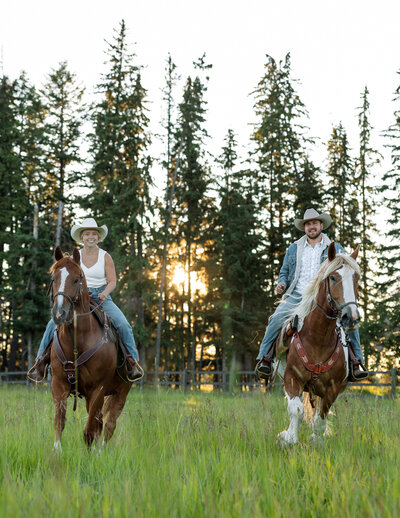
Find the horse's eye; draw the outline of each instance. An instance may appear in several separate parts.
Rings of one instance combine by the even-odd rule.
[[[333,282],[337,281],[336,280],[335,276],[331,275],[330,277],[330,281]]]
[[[79,280],[78,278],[74,280],[74,284],[76,284],[80,281]]]

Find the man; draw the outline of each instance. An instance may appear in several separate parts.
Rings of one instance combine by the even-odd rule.
[[[330,226],[332,220],[329,214],[319,214],[315,209],[306,209],[303,219],[295,219],[294,224],[297,229],[306,232],[303,237],[291,244],[285,256],[283,264],[279,274],[278,283],[275,290],[277,294],[286,294],[270,319],[257,357],[258,363],[256,367],[256,372],[261,378],[268,379],[272,373],[272,363],[274,356],[275,348],[274,344],[284,322],[293,306],[298,304],[306,287],[315,277],[321,264],[326,260],[328,248],[331,240],[321,231]],[[358,329],[349,333],[351,344],[357,361],[352,362],[350,377],[357,380],[367,378],[370,373],[362,368],[363,358]],[[335,243],[336,252],[345,252],[341,245]]]

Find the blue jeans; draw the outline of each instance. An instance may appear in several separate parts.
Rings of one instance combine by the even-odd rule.
[[[284,322],[288,317],[294,306],[298,304],[301,299],[301,295],[295,291],[279,304],[273,315],[271,317],[268,323],[264,337],[261,343],[259,353],[256,360],[259,360],[268,354],[283,325]],[[356,357],[363,363],[364,361],[360,343],[360,338],[358,329],[349,333],[349,337]]]
[[[130,354],[138,361],[139,357],[134,338],[132,328],[120,309],[115,304],[112,300],[110,295],[108,295],[107,299],[101,306],[119,332],[122,340],[126,346]],[[36,362],[43,353],[45,349],[52,339],[56,326],[52,319],[47,324],[45,332],[42,338],[36,359]],[[105,286],[98,288],[88,288],[98,305],[101,301],[97,298],[98,294],[105,290]]]

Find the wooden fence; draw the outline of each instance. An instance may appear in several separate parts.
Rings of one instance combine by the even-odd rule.
[[[158,371],[158,386],[174,389],[179,389],[184,391],[191,390],[223,391],[232,392],[236,390],[244,391],[263,390],[270,390],[271,384],[267,388],[265,382],[256,378],[254,371],[214,371],[206,370],[198,371],[185,370],[181,371]],[[390,389],[390,396],[394,399],[396,396],[396,390],[400,384],[400,370],[393,369],[390,371],[379,371],[371,372],[371,376],[362,382],[354,383],[350,383],[349,386],[363,388],[376,387]],[[0,384],[22,384],[30,385],[34,384],[27,379],[25,371],[18,371],[14,372],[0,372]],[[156,373],[153,371],[147,371],[142,379],[139,383],[140,387],[149,386],[154,386],[156,383]],[[281,381],[277,378],[272,386],[281,384]]]

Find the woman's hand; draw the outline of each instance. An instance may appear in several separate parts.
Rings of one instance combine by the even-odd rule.
[[[102,292],[98,294],[98,299],[99,297],[100,302],[105,302],[103,301],[107,300],[108,294],[104,293],[106,292]]]

